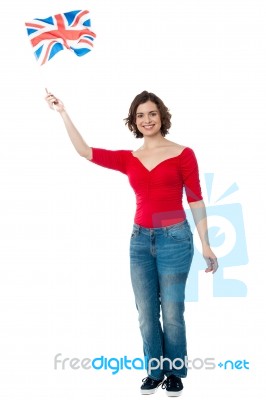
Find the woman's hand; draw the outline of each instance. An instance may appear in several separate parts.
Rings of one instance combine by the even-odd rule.
[[[205,246],[207,247],[203,248],[203,256],[207,264],[207,269],[206,267],[205,272],[210,272],[214,273],[217,271],[218,267],[218,263],[217,259],[215,255],[209,246]]]
[[[64,103],[63,105],[62,101],[55,97],[52,93],[48,92],[45,98],[50,108],[60,113],[61,112],[65,110]]]

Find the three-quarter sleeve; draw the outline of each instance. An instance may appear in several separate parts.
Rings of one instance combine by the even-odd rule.
[[[130,151],[128,150],[109,150],[97,148],[92,148],[92,157],[91,162],[103,167],[119,171],[125,174],[127,173],[127,165],[128,155]]]
[[[188,203],[198,201],[203,199],[201,189],[199,175],[198,165],[196,157],[192,149],[186,147],[181,154],[181,171],[183,183],[185,190]]]

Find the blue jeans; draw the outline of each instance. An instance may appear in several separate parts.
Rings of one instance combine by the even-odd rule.
[[[139,324],[142,337],[144,354],[149,364],[148,376],[154,379],[160,380],[167,376],[173,374],[182,378],[187,375],[187,369],[184,363],[187,354],[186,331],[184,316],[185,287],[194,252],[193,239],[189,224],[186,220],[177,224],[160,228],[144,228],[134,223],[130,243],[130,265],[132,285],[139,317]],[[166,358],[172,362],[166,360],[158,366],[159,361]],[[160,318],[163,320],[161,325]]]

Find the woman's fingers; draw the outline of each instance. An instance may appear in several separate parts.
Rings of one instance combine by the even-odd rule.
[[[52,94],[48,94],[46,97],[46,100],[50,103],[58,104],[56,103],[58,103],[58,99],[53,95]]]
[[[55,110],[58,111],[64,108],[63,103],[57,98],[52,94],[50,93],[48,93],[45,98],[50,108]]]
[[[207,269],[206,267],[205,272],[211,272],[215,273],[217,271],[218,267],[218,262],[216,257],[207,257],[209,258],[205,258],[207,265]]]

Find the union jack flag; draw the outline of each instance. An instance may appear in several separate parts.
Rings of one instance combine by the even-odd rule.
[[[89,11],[85,10],[76,10],[48,17],[43,19],[37,18],[25,23],[28,35],[34,50],[37,61],[42,65],[48,61],[60,51],[66,49],[71,50],[78,56],[82,56],[91,51],[96,34],[90,30],[91,22],[88,16]]]

